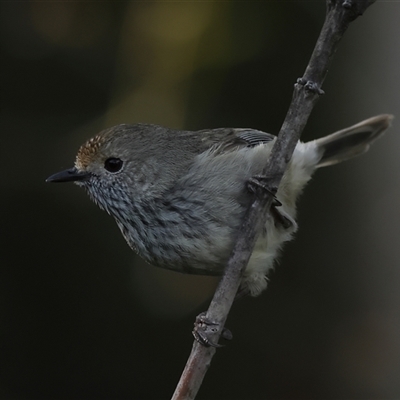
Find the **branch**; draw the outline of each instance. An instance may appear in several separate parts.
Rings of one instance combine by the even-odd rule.
[[[351,22],[364,12],[376,0],[327,0],[327,12],[325,21],[310,60],[303,77],[298,79],[294,87],[294,91],[291,103],[275,144],[262,175],[269,177],[268,190],[258,189],[253,202],[248,210],[241,228],[234,248],[222,278],[211,302],[206,315],[207,319],[217,323],[219,327],[210,337],[213,342],[217,343],[240,284],[241,278],[251,255],[261,227],[265,225],[268,212],[271,206],[275,194],[301,134],[314,107],[319,97],[323,92],[321,88],[340,40]],[[189,400],[194,399],[200,387],[206,372],[216,351],[215,347],[206,347],[194,341],[191,353],[173,396],[173,400]]]

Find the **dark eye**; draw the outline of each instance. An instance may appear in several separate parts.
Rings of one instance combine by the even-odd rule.
[[[104,166],[104,168],[108,171],[112,173],[116,173],[117,172],[122,168],[123,162],[121,159],[117,158],[109,158],[105,161]]]

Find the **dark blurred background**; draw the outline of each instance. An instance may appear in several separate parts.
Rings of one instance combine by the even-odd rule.
[[[1,159],[5,168],[1,174],[0,393],[3,399],[167,399],[171,397],[192,345],[191,327],[196,315],[207,307],[217,281],[212,278],[186,276],[144,265],[129,249],[112,219],[91,203],[84,191],[72,185],[45,185],[46,176],[72,165],[79,145],[101,129],[119,123],[147,122],[191,130],[223,126],[252,127],[277,134],[284,118],[296,79],[302,75],[325,17],[325,2],[103,2],[0,2],[1,57]],[[227,323],[235,338],[216,355],[197,398],[202,399],[400,399],[400,194],[399,127],[397,118],[392,129],[365,156],[318,172],[299,203],[299,230],[296,240],[287,246],[264,294],[235,303]],[[390,112],[400,117],[400,46],[400,2],[378,2],[353,24],[342,42],[324,86],[326,93],[318,104],[303,135],[304,140],[319,137],[376,114]]]

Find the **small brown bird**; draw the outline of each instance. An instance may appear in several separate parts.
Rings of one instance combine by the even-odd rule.
[[[249,180],[260,173],[266,164],[276,137],[258,130],[226,128],[196,131],[181,131],[147,124],[127,125],[123,124],[104,130],[81,146],[77,155],[74,168],[52,175],[46,182],[65,182],[72,181],[85,188],[94,202],[114,217],[123,235],[131,248],[152,265],[185,273],[211,275],[221,275],[234,245],[234,239],[253,196],[248,189]],[[297,228],[295,220],[297,198],[316,168],[331,165],[351,158],[368,150],[371,143],[383,134],[390,125],[393,117],[389,115],[379,115],[317,140],[305,143],[299,142],[282,180],[264,230],[257,242],[241,283],[241,291],[256,296],[267,287],[266,277],[282,244],[290,239]]]

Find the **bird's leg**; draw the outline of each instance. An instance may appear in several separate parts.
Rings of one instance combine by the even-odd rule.
[[[277,200],[275,196],[277,192],[277,187],[269,185],[268,182],[270,178],[266,176],[262,175],[253,175],[248,181],[248,190],[252,193],[256,193],[257,189],[260,188],[267,192],[273,196],[275,203],[276,201],[278,206],[282,204]]]
[[[271,207],[271,213],[274,219],[275,223],[281,225],[285,229],[293,228],[297,229],[297,224],[295,220],[288,214],[284,211],[276,207],[282,207],[282,204],[276,197],[277,188],[272,186],[268,185],[268,177],[261,175],[255,175],[249,179],[248,184],[248,190],[255,194],[257,188],[261,188],[269,193],[273,196],[273,199]]]
[[[284,229],[288,229],[292,228],[295,232],[296,231],[298,226],[296,221],[287,213],[281,209],[279,209],[273,204],[271,208],[271,212],[273,216],[275,223],[276,224],[280,224]]]
[[[206,347],[213,347],[218,348],[224,346],[214,342],[209,337],[218,332],[220,324],[212,321],[206,317],[206,312],[202,312],[197,316],[194,324],[194,328],[192,333],[196,341],[202,345]],[[221,337],[227,340],[231,340],[233,336],[230,330],[226,328],[222,328]]]
[[[251,294],[250,291],[247,286],[241,287],[243,286],[240,286],[235,296],[234,300],[236,301],[240,299],[244,298],[250,295]]]

